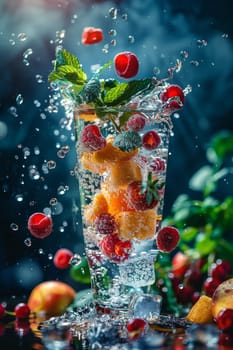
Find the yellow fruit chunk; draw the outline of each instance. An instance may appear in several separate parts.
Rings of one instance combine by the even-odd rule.
[[[131,211],[131,210],[135,211],[135,209],[131,206],[130,205],[128,199],[128,194],[126,190],[127,189],[122,188],[118,189],[118,190],[113,187],[109,181],[103,184],[102,185],[102,192],[107,200],[109,213],[113,215],[123,211]]]
[[[212,303],[212,313],[214,318],[216,319],[219,312],[223,310],[224,309],[233,309],[233,278],[230,278],[221,283],[216,289],[212,297],[213,302]]]
[[[87,122],[93,122],[97,120],[98,119],[94,110],[89,107],[89,109],[88,110],[88,105],[83,105],[83,109],[79,109],[81,110],[75,112],[74,115],[74,119],[76,120],[81,119]]]
[[[131,160],[127,161],[123,161],[117,162],[113,165],[111,166],[110,171],[110,179],[112,186],[117,187],[123,186],[127,186],[130,182],[136,181],[140,181],[142,177],[140,168],[137,164],[137,163]]]
[[[107,201],[105,197],[102,193],[97,193],[94,197],[92,203],[87,206],[86,207],[84,210],[84,217],[86,224],[93,224],[93,223],[97,216],[98,216],[103,213],[107,213],[108,211],[108,205]]]
[[[93,161],[94,153],[90,152],[84,152],[81,157],[80,161],[83,169],[86,170],[87,170],[93,173],[99,174],[103,174],[107,169],[107,164],[101,163],[103,164]]]
[[[111,138],[107,140],[107,143],[105,147],[101,150],[94,152],[93,157],[93,161],[97,163],[98,164],[106,164],[117,162],[115,161],[129,160],[136,156],[138,152],[138,149],[128,152],[124,152],[122,151],[118,148],[113,146],[112,143],[112,138]]]
[[[154,237],[156,230],[156,212],[154,209],[150,209],[150,210],[130,212],[122,212],[116,215],[116,221],[118,225],[119,237],[126,239],[133,239],[144,240],[151,239]]]
[[[186,317],[188,321],[196,323],[204,324],[213,322],[212,309],[212,298],[208,297],[209,296],[202,295],[192,307]]]
[[[32,290],[29,296],[27,303],[31,311],[37,313],[45,313],[45,318],[49,318],[53,316],[58,316],[64,313],[68,305],[72,303],[74,299],[75,295],[75,290],[71,287],[65,283],[57,281],[47,281],[39,284]]]

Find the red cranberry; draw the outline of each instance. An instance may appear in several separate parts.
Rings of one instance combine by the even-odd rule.
[[[115,70],[118,76],[128,79],[134,76],[138,73],[139,67],[139,63],[137,57],[134,53],[128,52],[121,52],[114,57],[114,60]]]
[[[160,144],[161,143],[161,139],[158,133],[154,130],[150,130],[145,133],[142,138],[142,144],[145,149],[149,150],[153,150],[157,148]]]
[[[193,288],[189,286],[185,286],[182,284],[180,284],[177,288],[175,294],[177,298],[178,302],[179,302],[184,305],[188,305],[187,304],[192,302],[192,298],[194,291],[194,289]]]
[[[220,311],[216,319],[216,323],[218,328],[221,330],[226,331],[233,330],[233,309],[225,309],[221,311]]]
[[[204,290],[206,295],[210,297],[212,297],[212,296],[214,292],[221,282],[221,281],[218,280],[213,278],[214,277],[209,277],[204,281],[203,288]]]
[[[33,236],[37,238],[41,238],[42,239],[50,235],[52,231],[52,227],[53,225],[51,217],[48,216],[43,213],[35,213],[31,215],[28,220],[28,229]]]
[[[168,102],[167,107],[168,108],[172,110],[177,110],[182,108],[184,103],[185,98],[184,95],[183,91],[181,87],[177,85],[171,85],[167,87],[167,88],[160,96],[161,100],[164,102]]]
[[[95,44],[101,42],[103,39],[103,33],[102,29],[98,28],[90,27],[86,27],[83,29],[82,36],[82,44],[87,45]]]
[[[24,303],[20,303],[15,306],[14,310],[16,317],[16,318],[21,319],[25,319],[29,317],[30,313],[30,309],[28,305]]]
[[[58,249],[55,255],[54,254],[53,262],[55,266],[59,269],[66,269],[70,267],[70,262],[73,256],[73,252],[68,249],[64,248],[60,248],[62,249]]]

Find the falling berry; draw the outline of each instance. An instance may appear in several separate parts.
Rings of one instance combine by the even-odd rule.
[[[36,212],[29,217],[28,222],[28,229],[33,236],[37,238],[41,238],[42,239],[50,235],[52,231],[52,227],[53,225],[51,217],[48,216],[43,213]]]
[[[0,305],[0,319],[4,317],[5,315],[5,311],[6,311],[4,306],[1,304]]]
[[[80,137],[80,141],[83,146],[89,151],[95,151],[103,149],[106,145],[106,141],[104,137],[102,136],[99,127],[96,125],[92,124],[84,127],[81,133]]]
[[[154,130],[150,130],[143,135],[142,142],[143,147],[148,150],[153,150],[157,148],[160,144],[161,143],[161,139],[158,133]]]
[[[176,247],[178,243],[180,238],[180,234],[178,230],[175,227],[167,226],[159,230],[156,237],[156,241],[158,249],[164,252],[166,252],[168,253],[174,250]]]
[[[132,115],[127,122],[127,127],[129,130],[136,131],[141,131],[145,127],[146,121],[145,117],[141,114],[140,113],[136,113]]]
[[[181,109],[183,106],[185,99],[183,91],[181,87],[177,85],[171,85],[167,87],[167,88],[160,96],[162,102],[166,102],[167,104],[167,108],[171,109],[171,111]]]
[[[15,306],[14,310],[16,317],[16,318],[21,319],[25,319],[29,317],[31,311],[28,305],[24,303],[20,303]]]
[[[66,269],[70,267],[70,262],[74,254],[73,253],[73,252],[68,249],[64,248],[60,248],[60,250],[59,248],[54,256],[53,261],[53,262],[55,266],[59,269]]]
[[[86,27],[83,29],[82,36],[82,44],[87,45],[95,44],[101,42],[103,39],[103,33],[102,29],[93,27]]]
[[[114,233],[115,229],[116,229],[116,225],[114,216],[108,213],[102,213],[96,218],[94,224],[95,228],[99,233],[104,234],[110,234]]]
[[[222,309],[217,316],[216,322],[217,326],[220,330],[225,331],[233,330],[233,309]]]
[[[137,57],[134,53],[129,52],[125,51],[127,52],[122,52],[118,54],[114,57],[114,60],[115,70],[118,76],[128,79],[137,75],[139,68],[139,63]]]

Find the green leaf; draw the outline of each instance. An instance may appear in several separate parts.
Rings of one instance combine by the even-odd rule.
[[[55,69],[56,69],[61,66],[67,65],[71,66],[77,70],[82,70],[81,66],[77,57],[66,50],[58,50],[56,54]]]
[[[200,231],[197,228],[193,227],[189,227],[185,228],[182,232],[182,233],[181,237],[183,241],[188,242],[192,241],[195,237],[196,239],[197,233]]]
[[[189,186],[192,190],[197,191],[203,191],[206,185],[210,180],[211,176],[212,178],[213,171],[212,167],[208,165],[204,165],[206,166],[201,167],[191,178],[189,182]]]
[[[211,161],[213,159],[216,163],[216,158],[219,163],[221,163],[225,157],[233,155],[233,133],[229,131],[223,131],[221,132],[220,132],[212,138],[210,145],[210,149],[211,147],[215,153],[216,157],[215,156],[215,160],[212,153],[212,158],[208,159]]]
[[[149,87],[151,83],[151,79],[144,79],[142,80],[137,80],[131,81],[127,83],[120,83],[116,86],[109,90],[107,92],[104,98],[104,103],[107,105],[115,106],[114,105],[122,104],[125,102],[130,100],[130,98],[139,92]]]
[[[198,239],[196,241],[195,248],[202,256],[211,254],[216,248],[217,244],[217,241],[212,240],[211,238],[207,237],[203,234],[199,234],[198,237]]]

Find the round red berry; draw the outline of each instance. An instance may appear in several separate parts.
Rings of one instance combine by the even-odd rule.
[[[103,237],[99,244],[100,250],[111,260],[115,262],[121,262],[129,258],[129,250],[131,249],[131,245],[130,241],[121,241],[117,235],[115,234],[108,234]]]
[[[166,107],[172,110],[177,110],[182,108],[185,100],[184,93],[181,87],[177,85],[169,85],[163,93],[161,93],[160,97],[163,102],[167,102],[167,106]]]
[[[204,282],[203,287],[203,289],[206,295],[210,297],[212,297],[214,292],[221,282],[220,280],[219,282],[219,280],[212,277],[208,277]]]
[[[225,310],[221,310],[218,315],[216,321],[217,327],[221,330],[226,331],[233,330],[233,309],[223,309]]]
[[[102,234],[113,234],[116,229],[116,224],[114,216],[108,213],[103,213],[96,217],[94,224],[96,231],[97,231]]]
[[[128,334],[130,339],[133,340],[131,339],[135,340],[142,335],[147,328],[148,326],[147,322],[144,319],[136,318],[128,322],[127,327]]]
[[[25,319],[29,317],[30,313],[30,309],[28,305],[24,303],[20,303],[15,306],[14,310],[16,317],[16,318],[21,319]]]
[[[158,133],[154,130],[150,130],[143,135],[142,140],[142,144],[145,149],[149,150],[153,150],[157,148],[160,144],[161,143],[161,139]]]
[[[134,53],[130,52],[121,52],[114,57],[114,62],[115,70],[118,76],[128,79],[137,75],[139,68],[139,62],[137,57]]]
[[[52,231],[52,227],[53,225],[51,217],[48,216],[43,213],[38,212],[31,215],[28,220],[28,229],[33,236],[37,238],[41,238],[42,239],[50,235]]]
[[[81,145],[85,147],[88,151],[95,151],[103,149],[106,145],[106,141],[104,137],[102,136],[99,127],[96,125],[92,124],[84,127],[81,133],[80,137],[80,141]]]
[[[100,42],[102,41],[104,37],[103,38],[103,33],[102,29],[93,27],[85,27],[82,32],[82,44],[87,45],[95,44]]]
[[[184,284],[179,284],[176,289],[175,292],[176,297],[178,301],[179,302],[184,305],[189,304],[187,303],[192,303],[192,301],[194,290],[192,287],[183,285]]]
[[[73,253],[73,252],[68,249],[64,248],[60,248],[56,253],[54,256],[53,261],[54,265],[59,269],[66,269],[70,267],[70,262],[74,254]]]
[[[4,306],[1,304],[0,305],[0,319],[4,317],[5,315],[5,311],[6,311]]]
[[[141,181],[133,181],[128,185],[127,190],[128,200],[131,206],[138,210],[142,210],[143,211],[149,209],[153,209],[158,203],[158,192],[156,188],[153,188],[151,191],[149,187],[144,191],[143,189],[143,185]],[[151,200],[148,200],[148,196],[149,198]]]
[[[145,127],[146,121],[145,117],[141,114],[140,113],[136,113],[132,115],[127,122],[127,128],[130,130],[137,131],[141,131]]]
[[[178,244],[178,243],[180,239],[180,234],[178,230],[174,227],[170,226],[166,226],[159,230],[156,237],[156,241],[158,249],[164,252],[170,252],[174,250]]]

